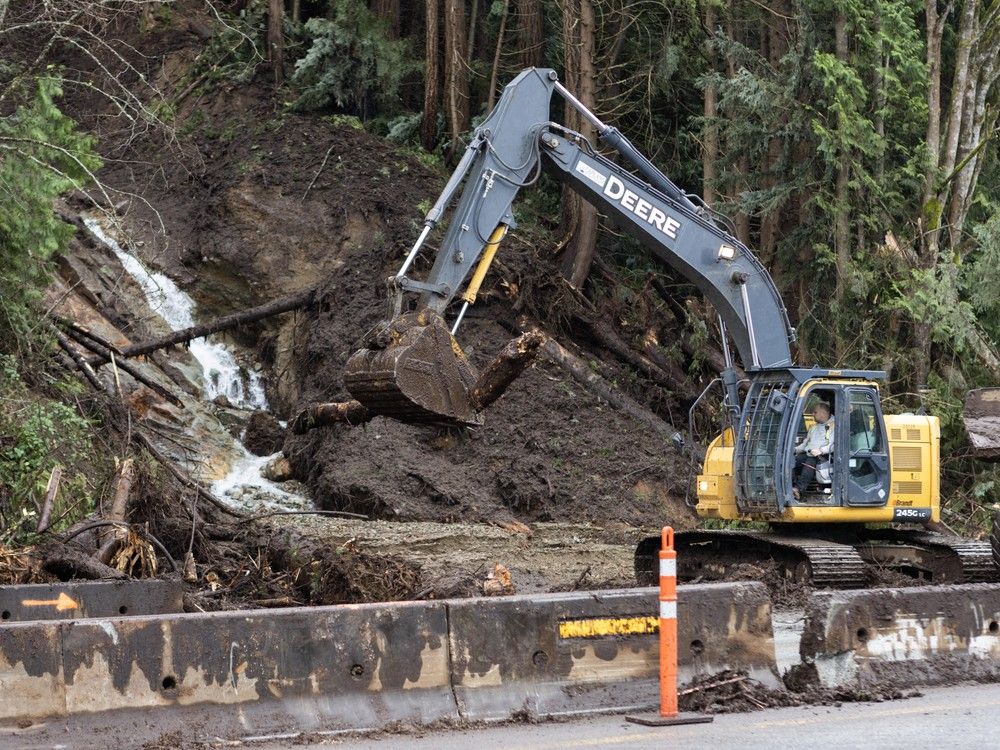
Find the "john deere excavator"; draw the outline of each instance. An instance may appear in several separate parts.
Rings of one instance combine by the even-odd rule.
[[[893,567],[930,580],[971,581],[993,579],[995,575],[988,544],[946,538],[919,527],[939,520],[939,422],[935,416],[883,415],[879,392],[882,372],[796,367],[790,350],[796,336],[772,277],[749,249],[733,236],[725,219],[669,180],[616,129],[605,124],[560,84],[554,70],[528,68],[507,85],[496,107],[474,132],[463,157],[424,221],[423,229],[396,275],[389,280],[391,315],[349,360],[344,379],[349,392],[371,412],[411,422],[478,424],[482,420],[468,394],[476,376],[455,337],[505,234],[516,226],[511,204],[520,191],[536,182],[542,170],[580,194],[704,294],[718,313],[727,366],[712,385],[720,389],[727,419],[707,449],[697,481],[697,513],[707,519],[757,521],[761,530],[702,530],[676,535],[682,578],[722,576],[728,564],[774,560],[789,575],[821,585],[858,586],[866,581],[866,563]],[[794,450],[809,426],[809,412],[820,401],[833,413],[832,452],[814,482],[800,491],[793,487]],[[616,152],[624,167],[601,155],[587,139],[550,119],[554,94],[558,94],[593,125],[602,144]],[[409,275],[419,251],[457,196],[439,251],[426,278],[418,280]],[[641,583],[653,583],[659,538],[641,541],[636,552],[636,573]],[[467,277],[460,308],[449,325],[444,318]],[[730,337],[748,377],[741,382],[729,350]],[[917,526],[904,531],[889,523]]]

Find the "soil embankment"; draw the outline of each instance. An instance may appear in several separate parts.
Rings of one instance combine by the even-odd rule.
[[[361,514],[370,520],[277,517],[228,531],[214,521],[192,535],[187,505],[169,496],[149,519],[149,503],[136,504],[133,520],[150,520],[179,559],[188,546],[195,551],[202,582],[211,573],[214,594],[256,561],[256,582],[232,603],[266,600],[313,603],[476,593],[497,563],[509,568],[520,591],[630,583],[633,545],[646,531],[667,523],[686,529],[695,519],[683,500],[689,464],[648,426],[602,401],[553,363],[539,361],[487,413],[486,425],[471,430],[405,425],[381,417],[362,427],[328,427],[283,440],[292,473],[319,508]],[[255,353],[266,374],[268,400],[275,415],[284,420],[309,403],[344,397],[340,371],[367,331],[386,315],[384,280],[395,270],[417,233],[420,220],[448,176],[445,167],[366,132],[350,119],[288,113],[268,86],[214,82],[189,90],[201,39],[185,32],[182,12],[140,32],[148,56],[135,62],[164,92],[182,92],[167,139],[158,131],[124,137],[98,101],[70,101],[84,125],[94,128],[109,159],[101,178],[128,195],[119,207],[131,251],[178,282],[197,302],[201,319],[237,311],[303,289],[319,290],[311,307],[233,331],[227,338]],[[516,331],[525,312],[576,352],[604,379],[653,409],[677,401],[591,341],[571,323],[585,302],[560,281],[554,257],[556,218],[534,218],[506,245],[477,305],[459,336],[473,363],[484,364]],[[335,571],[357,567],[358,583],[301,587],[302,576],[319,565]],[[134,326],[127,305],[111,305],[118,328]],[[250,415],[225,414],[230,431],[238,435]],[[391,561],[399,561],[392,585],[378,585]],[[388,562],[382,571],[370,561],[381,556]],[[426,269],[435,244],[417,270]]]

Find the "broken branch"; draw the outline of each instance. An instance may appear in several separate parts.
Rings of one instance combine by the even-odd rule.
[[[310,289],[305,291],[278,299],[262,305],[215,319],[211,321],[184,329],[150,340],[133,344],[121,349],[121,355],[127,358],[137,357],[162,349],[243,325],[309,305],[315,297],[316,289]],[[96,355],[88,360],[91,364],[102,364],[110,360],[110,356]]]
[[[168,389],[143,374],[133,365],[119,358],[123,355],[119,351],[114,359],[114,365],[131,376],[138,382],[144,385],[152,390],[175,406],[183,408],[183,402]],[[114,351],[108,349],[102,344],[71,327],[68,331],[69,335],[81,346],[94,353],[104,361],[110,361],[114,355]]]
[[[526,333],[510,341],[481,373],[469,395],[473,409],[480,411],[492,404],[501,396],[515,379],[520,376],[525,369],[531,365],[546,337],[541,331],[534,330]]]

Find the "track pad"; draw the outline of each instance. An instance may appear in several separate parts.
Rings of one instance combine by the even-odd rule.
[[[478,376],[440,317],[411,313],[396,319],[385,333],[388,343],[383,349],[363,349],[353,354],[347,362],[344,379],[348,392],[372,413],[384,415],[409,423],[481,424],[484,418],[471,407],[470,392]]]

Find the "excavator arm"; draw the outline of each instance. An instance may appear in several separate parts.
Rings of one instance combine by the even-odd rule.
[[[474,375],[453,338],[507,230],[515,226],[511,205],[520,191],[536,182],[542,170],[573,189],[700,290],[718,311],[723,329],[732,338],[746,370],[789,368],[794,331],[772,278],[751,251],[717,223],[708,209],[697,205],[631,145],[618,130],[603,123],[560,84],[553,70],[527,69],[508,85],[495,108],[475,131],[461,161],[426,218],[420,236],[390,284],[391,319],[365,349],[351,357],[345,378],[352,395],[373,411],[412,421],[475,421],[461,397]],[[554,93],[559,93],[593,123],[603,144],[614,149],[631,172],[597,152],[589,141],[549,119]],[[449,216],[447,230],[430,271],[422,282],[408,275],[429,233],[441,224],[457,195],[457,204]],[[443,316],[471,273],[471,278],[462,295],[464,303],[453,324],[447,328]],[[403,314],[404,296],[416,294],[415,312]]]

